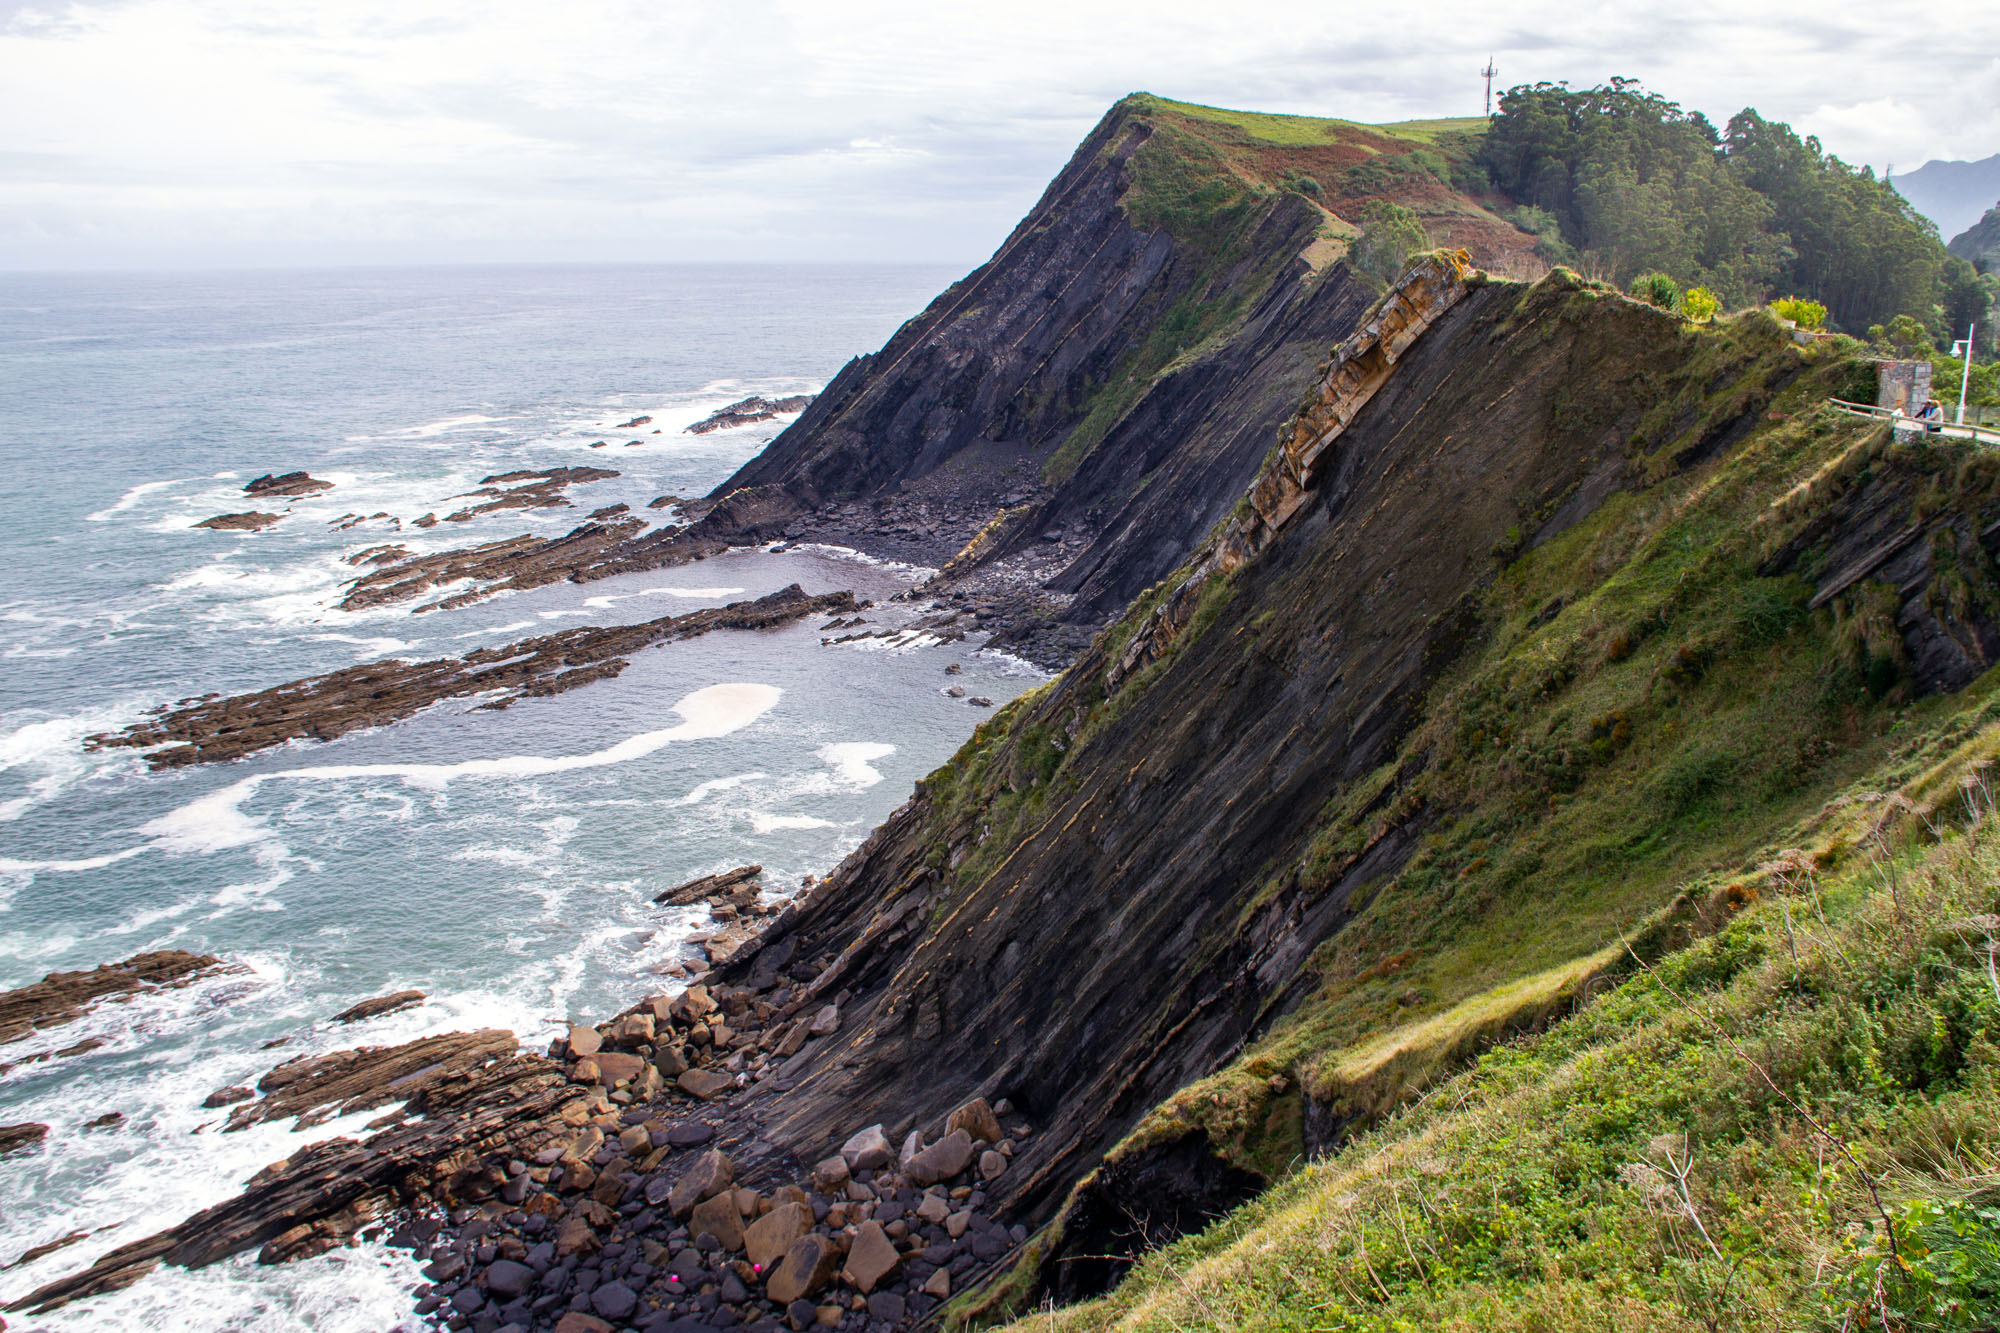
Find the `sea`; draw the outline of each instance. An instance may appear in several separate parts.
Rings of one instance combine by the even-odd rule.
[[[789,419],[697,435],[684,428],[738,398],[816,392],[851,356],[874,349],[957,274],[936,267],[600,265],[0,276],[0,990],[164,948],[215,954],[231,969],[193,985],[99,1006],[83,1019],[0,1046],[0,1124],[47,1124],[41,1145],[0,1158],[0,1305],[236,1193],[252,1173],[322,1137],[357,1134],[378,1109],[299,1131],[284,1122],[226,1134],[210,1093],[255,1082],[282,1059],[451,1031],[505,1026],[534,1050],[572,1019],[602,1019],[644,995],[669,992],[707,909],[654,906],[654,894],[697,875],[755,862],[780,896],[832,868],[989,714],[946,688],[1001,703],[1043,679],[1023,661],[910,632],[831,646],[817,617],[774,632],[723,632],[641,651],[618,678],[496,712],[454,699],[392,725],[224,763],[153,772],[132,749],[90,750],[85,741],[190,695],[244,692],[367,661],[451,656],[563,628],[646,619],[757,596],[792,583],[876,600],[875,624],[894,630],[900,593],[928,573],[833,547],[747,548],[671,569],[498,596],[454,610],[335,609],[358,552],[392,542],[417,553],[571,528],[595,508],[705,493],[767,444]],[[10,1329],[364,1331],[409,1327],[417,1268],[408,1256],[366,1244],[295,1264],[260,1267],[250,1254],[194,1272],[165,1267],[127,1290],[40,1316],[8,1316]],[[418,530],[411,520],[461,509],[486,475],[567,465],[611,467],[619,476],[570,489],[571,508],[496,513]],[[334,484],[310,496],[258,503],[243,490],[254,477],[297,470]],[[355,1025],[330,1021],[362,998],[420,989],[422,1005]],[[283,516],[258,533],[201,529],[200,519],[254,508]]]

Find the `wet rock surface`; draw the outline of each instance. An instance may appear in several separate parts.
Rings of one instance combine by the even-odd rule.
[[[352,1023],[395,1012],[421,1004],[427,998],[422,991],[412,989],[367,999],[335,1015],[333,1022]]]
[[[712,899],[726,899],[738,896],[746,890],[754,894],[763,866],[753,864],[694,879],[662,892],[654,898],[654,903],[676,906],[688,905]]]
[[[618,553],[648,527],[644,519],[621,517],[589,520],[562,536],[546,539],[525,535],[468,547],[387,561],[352,581],[338,606],[351,611],[416,599],[437,588],[464,583],[472,585],[415,608],[419,612],[462,607],[502,591],[531,589],[573,578]],[[431,527],[438,521],[427,515],[414,526]]]
[[[233,969],[218,958],[174,949],[140,954],[126,960],[87,970],[51,973],[38,982],[0,994],[0,1045],[32,1033],[74,1021],[100,1001],[126,999],[149,991],[184,986],[200,978]]]
[[[480,488],[470,494],[481,501],[449,513],[443,518],[444,522],[463,522],[483,515],[506,510],[565,507],[573,503],[562,494],[567,487],[616,478],[621,474],[615,470],[587,467],[561,467],[543,470],[517,470],[482,478]]]
[[[41,1142],[48,1134],[48,1125],[28,1122],[11,1125],[0,1125],[0,1156],[4,1156],[33,1147]]]
[[[243,487],[244,493],[256,497],[296,497],[332,489],[335,483],[311,477],[306,471],[293,471],[282,474],[266,474],[254,479]]]
[[[324,740],[408,716],[443,699],[499,692],[484,708],[503,708],[520,698],[545,696],[618,675],[629,663],[628,655],[652,645],[725,629],[768,629],[811,615],[854,608],[850,591],[809,596],[796,583],[765,597],[624,626],[578,628],[452,658],[411,663],[396,659],[360,665],[242,696],[196,700],[168,708],[153,719],[88,739],[90,748],[135,747],[149,750],[145,760],[156,769],[235,758],[301,737]]]
[[[259,531],[280,521],[283,516],[279,514],[251,511],[218,515],[195,523],[193,527],[221,531]]]
[[[685,428],[684,433],[697,435],[771,420],[778,416],[803,411],[813,400],[814,395],[799,395],[770,400],[759,396],[746,398],[716,411],[708,417]]]

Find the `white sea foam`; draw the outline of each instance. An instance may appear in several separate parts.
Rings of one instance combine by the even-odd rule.
[[[445,764],[391,763],[310,766],[247,777],[145,824],[139,830],[158,849],[172,854],[206,853],[250,845],[271,836],[262,821],[241,811],[242,804],[266,782],[297,779],[318,780],[357,777],[393,777],[420,788],[439,789],[456,779],[525,778],[632,762],[675,742],[720,737],[749,725],[775,706],[782,692],[776,687],[748,682],[710,686],[683,697],[672,709],[685,720],[678,726],[637,734],[604,749],[576,756],[512,756]]]
[[[468,414],[444,419],[399,431],[397,435],[413,438],[429,438],[468,426],[494,423],[515,418],[507,417],[496,417],[477,414]]]
[[[347,643],[365,648],[370,656],[379,656],[406,651],[416,646],[422,640],[408,641],[392,637],[368,637],[334,633],[307,636],[314,641]]]
[[[746,590],[741,587],[716,587],[688,588],[664,586],[638,590],[630,593],[596,596],[585,599],[583,607],[603,610],[617,602],[639,597],[663,595],[688,599],[711,600],[740,595]]]
[[[837,827],[836,822],[817,817],[796,815],[776,815],[759,812],[749,812],[749,819],[755,831],[761,835],[781,830],[799,830]]]
[[[850,742],[825,745],[818,750],[819,757],[833,770],[836,781],[855,788],[864,788],[884,781],[884,775],[871,762],[896,752],[896,746],[884,743]]]
[[[178,484],[181,479],[169,479],[138,484],[128,490],[112,505],[86,516],[86,521],[103,522],[135,507],[150,493]]]
[[[86,736],[118,728],[138,714],[140,704],[88,708],[72,714],[28,722],[0,736],[0,773],[13,775],[10,780],[27,779],[22,792],[0,801],[0,823],[12,822],[30,809],[51,801],[73,786],[97,773],[135,766],[133,756],[84,752],[81,744]]]
[[[751,782],[766,779],[768,775],[760,771],[708,780],[699,784],[679,800],[680,805],[696,805],[715,793],[740,787]]]
[[[86,858],[39,860],[24,860],[0,857],[0,875],[32,875],[40,871],[59,872],[76,872],[100,869],[124,860],[141,852],[145,848],[128,848],[117,852]]]
[[[458,640],[510,633],[536,626],[532,620],[523,620],[499,626],[474,630],[451,636],[454,640]]]

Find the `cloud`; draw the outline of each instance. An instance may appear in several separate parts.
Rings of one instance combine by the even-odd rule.
[[[1720,122],[1746,104],[1815,134],[1848,159],[1909,169],[1931,156],[1983,156],[2000,146],[2000,59],[1938,36],[1985,22],[1962,2],[1845,10],[1648,1],[1588,10],[1541,1],[1468,12],[1437,0],[1344,10],[1256,0],[1221,6],[1160,0],[1141,11],[1087,0],[1020,0],[1006,7],[943,6],[886,0],[605,0],[582,7],[504,0],[473,7],[433,0],[290,0],[280,9],[236,0],[0,1],[0,264],[87,266],[251,258],[261,262],[391,258],[918,259],[970,264],[990,253],[1111,101],[1135,89],[1215,104],[1383,121],[1479,111],[1481,66],[1492,52],[1504,84],[1550,79],[1582,84],[1624,73]]]

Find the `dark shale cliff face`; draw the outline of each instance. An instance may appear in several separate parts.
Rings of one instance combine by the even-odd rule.
[[[956,573],[1027,551],[1061,552],[1050,614],[1091,630],[1117,615],[1131,597],[1172,570],[1250,483],[1276,425],[1298,404],[1327,348],[1345,336],[1376,294],[1333,260],[1352,228],[1333,209],[1356,213],[1363,200],[1289,187],[1303,163],[1325,174],[1350,163],[1396,160],[1419,144],[1360,126],[1308,121],[1307,147],[1263,138],[1207,111],[1136,94],[1113,107],[993,259],[944,293],[878,352],[852,361],[794,425],[712,494],[718,506],[694,535],[717,540],[763,539],[800,531],[800,516],[895,496],[916,485],[994,520],[975,554],[954,563]],[[1476,263],[1517,258],[1533,241],[1424,176],[1434,203],[1463,229]],[[913,557],[881,533],[857,529],[847,536],[884,554]]]
[[[1345,345],[1237,514],[1177,575],[1138,603],[1060,679],[994,720],[735,969],[740,974],[806,961],[821,969],[813,990],[845,997],[841,1046],[796,1061],[796,1086],[773,1106],[764,1132],[809,1158],[864,1123],[926,1128],[970,1096],[1011,1097],[1042,1126],[1004,1179],[1005,1203],[1038,1220],[1161,1097],[1212,1070],[1298,997],[1310,955],[1410,853],[1429,819],[1422,809],[1387,820],[1328,874],[1300,874],[1311,835],[1330,798],[1391,756],[1433,684],[1481,634],[1476,598],[1508,555],[1565,530],[1650,469],[1678,469],[1727,446],[1800,366],[1779,335],[1725,367],[1740,389],[1730,409],[1666,427],[1675,398],[1718,369],[1692,360],[1678,319],[1557,275],[1533,288],[1470,279],[1434,260],[1428,273]]]

